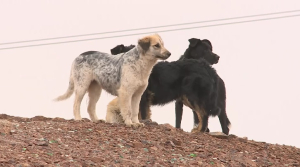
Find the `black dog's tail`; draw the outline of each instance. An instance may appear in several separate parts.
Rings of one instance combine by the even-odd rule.
[[[211,78],[203,76],[197,75],[193,75],[188,77],[184,78],[182,86],[183,94],[185,94],[192,105],[196,105],[192,103],[197,103],[197,105],[201,105],[205,107],[207,114],[212,115],[217,115],[220,113],[220,109],[217,105],[217,94],[215,93],[217,89],[216,89],[214,81],[211,80]]]
[[[220,112],[219,118],[222,128],[223,133],[227,134],[228,136],[229,132],[229,129],[231,125],[231,123],[228,117],[227,118],[226,109],[226,89],[224,81],[220,78],[219,77],[218,84],[219,82],[218,101],[218,105],[221,109],[221,114]]]

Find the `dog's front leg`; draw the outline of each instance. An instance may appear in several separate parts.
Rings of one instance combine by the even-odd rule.
[[[180,100],[176,100],[175,105],[175,127],[180,129],[181,127],[182,116],[183,110],[183,102]]]
[[[124,88],[120,88],[118,92],[119,103],[120,109],[120,114],[122,115],[124,122],[126,125],[127,126],[132,126],[132,125],[131,114],[132,116],[131,109],[132,111],[131,104],[132,95],[128,90],[127,92]]]
[[[139,107],[141,99],[141,97],[143,93],[146,88],[146,86],[144,86],[142,87],[136,91],[132,97],[132,112],[131,119],[135,127],[145,126],[144,125],[144,124],[139,122],[138,116],[139,112]]]

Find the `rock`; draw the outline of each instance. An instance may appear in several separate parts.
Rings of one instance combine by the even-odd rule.
[[[172,141],[175,145],[180,146],[181,146],[181,142],[182,143],[179,139],[172,139]]]
[[[202,161],[198,161],[197,164],[198,165],[200,166],[204,164],[203,163]]]
[[[134,148],[142,148],[143,147],[142,143],[138,142],[134,142],[133,145]]]
[[[31,117],[31,121],[48,121],[52,119],[53,118],[49,118],[42,116],[36,116],[32,118]]]
[[[56,117],[52,119],[52,121],[57,122],[62,122],[67,121],[65,119],[57,117]]]
[[[229,138],[237,138],[239,136],[233,135],[235,134],[231,134],[230,133]]]
[[[154,146],[152,147],[150,147],[150,149],[155,150],[155,151],[159,149],[158,148]]]
[[[23,164],[18,164],[15,166],[27,167],[31,166],[27,163],[21,163]]]
[[[17,132],[15,130],[11,130],[10,133],[10,135],[15,134]]]
[[[98,163],[104,162],[106,160],[103,158],[99,157],[98,157],[91,158],[92,161]]]
[[[36,145],[41,146],[48,146],[48,142],[44,141],[39,141],[35,143]]]
[[[221,132],[209,132],[209,136],[210,135],[217,138],[224,139],[228,139],[229,136]]]
[[[247,138],[239,138],[237,139],[241,142],[247,142]]]
[[[172,131],[172,132],[176,131],[175,127],[171,126],[170,124],[166,123],[167,124],[163,124],[163,128],[164,127],[166,131]]]

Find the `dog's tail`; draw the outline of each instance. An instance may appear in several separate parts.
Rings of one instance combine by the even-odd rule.
[[[71,76],[70,78],[69,85],[67,91],[65,92],[66,93],[54,99],[54,101],[60,101],[64,100],[68,98],[73,94],[74,90],[74,82]]]

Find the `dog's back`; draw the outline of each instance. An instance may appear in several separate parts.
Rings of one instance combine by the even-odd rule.
[[[117,95],[116,90],[119,88],[120,84],[121,73],[122,67],[124,63],[133,62],[136,60],[139,55],[137,53],[137,49],[133,49],[128,52],[120,54],[113,56],[107,53],[100,52],[94,51],[85,52],[81,54],[74,60],[72,70],[72,74],[77,81],[74,82],[81,82],[80,77],[84,76],[85,77],[94,77],[90,80],[94,80],[98,82],[104,90],[113,95]]]

